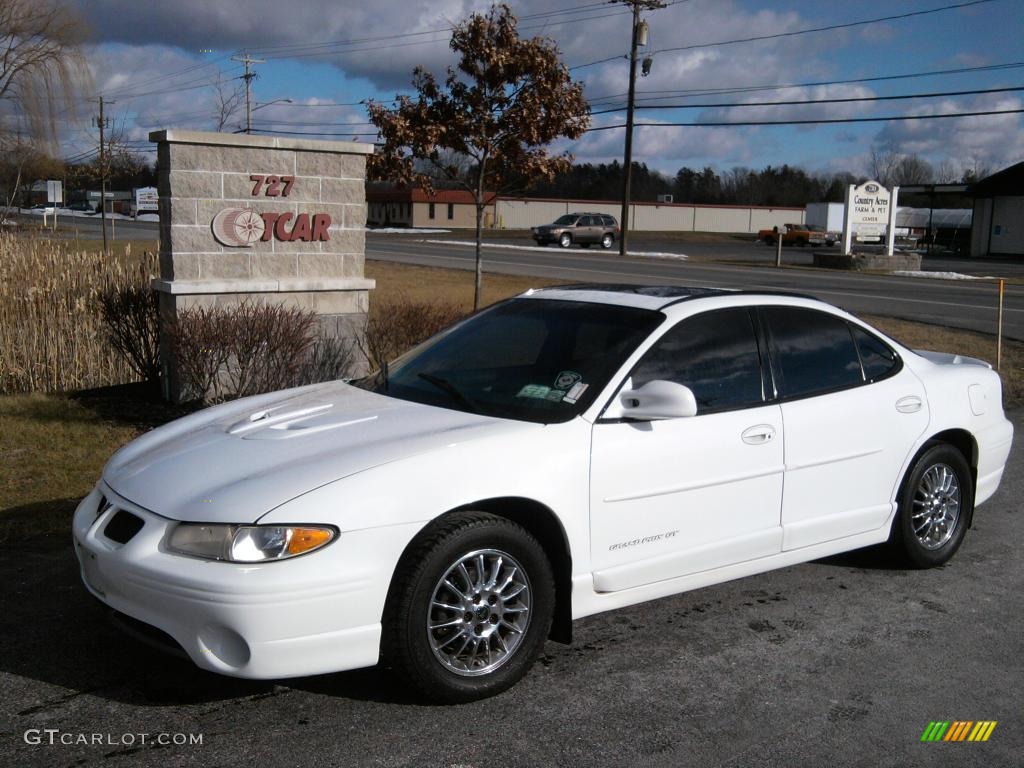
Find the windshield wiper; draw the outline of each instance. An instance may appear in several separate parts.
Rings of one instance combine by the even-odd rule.
[[[480,413],[480,408],[477,406],[458,390],[455,386],[445,379],[426,373],[420,372],[417,376],[445,392],[466,409],[474,413]]]

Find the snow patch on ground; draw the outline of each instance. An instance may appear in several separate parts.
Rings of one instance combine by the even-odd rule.
[[[386,227],[377,228],[375,227],[367,227],[366,231],[371,233],[392,234],[426,234],[447,233],[451,231],[446,229],[414,228]]]
[[[544,252],[561,251],[564,250],[556,247],[534,246],[527,246],[486,242],[482,245],[488,248]],[[627,255],[645,257],[684,260],[688,258],[685,254],[668,252],[629,251]],[[434,244],[444,244],[474,247],[476,241],[431,239],[425,239],[419,242]],[[574,253],[585,253],[587,249],[573,249]],[[601,252],[604,250],[599,248],[595,252]]]
[[[904,270],[899,270],[890,273],[897,276],[918,277],[951,280],[991,280],[999,278],[988,276],[977,276],[954,272],[944,271]]]

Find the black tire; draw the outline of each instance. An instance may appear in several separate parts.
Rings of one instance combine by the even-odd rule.
[[[382,656],[417,691],[427,698],[444,703],[463,703],[495,695],[511,687],[526,674],[540,653],[550,630],[555,598],[555,588],[551,566],[542,547],[532,535],[516,523],[487,513],[468,512],[448,515],[431,524],[406,551],[395,573],[383,615]],[[458,672],[441,660],[432,646],[429,621],[450,618],[431,614],[433,600],[445,574],[465,557],[481,550],[505,554],[516,562],[525,573],[529,610],[525,612],[525,630],[505,657],[490,671]],[[474,618],[463,621],[467,635],[473,622],[483,622],[476,629],[494,619]],[[462,630],[461,626],[449,630],[454,638]],[[494,626],[495,635],[502,628]],[[487,646],[493,645],[488,635]],[[502,571],[502,581],[508,572]]]
[[[928,444],[910,468],[901,486],[898,498],[898,509],[890,539],[890,545],[896,555],[908,566],[921,569],[936,567],[948,562],[961,546],[973,511],[974,495],[973,477],[966,459],[955,447],[945,443],[936,442]],[[934,548],[927,547],[915,532],[915,499],[922,491],[922,482],[929,470],[943,467],[951,470],[958,490],[959,506],[955,522],[944,530],[952,531],[941,545]],[[918,507],[924,503],[925,496],[920,496]],[[917,514],[928,514],[924,511]]]
[[[567,233],[563,233],[559,238],[558,243],[560,247],[565,248],[569,248],[573,244],[573,240],[572,235]]]
[[[602,238],[601,243],[602,248],[607,250],[611,248],[614,243],[615,239],[613,235],[607,232]]]

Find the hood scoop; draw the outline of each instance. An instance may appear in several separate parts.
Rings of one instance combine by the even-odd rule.
[[[246,439],[277,440],[306,436],[377,419],[377,415],[355,418],[338,414],[337,418],[330,418],[328,414],[334,407],[333,402],[320,405],[283,411],[283,406],[254,412],[246,418],[231,425],[227,430],[228,434]]]

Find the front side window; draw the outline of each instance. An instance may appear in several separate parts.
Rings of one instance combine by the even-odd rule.
[[[570,226],[576,223],[578,217],[574,215],[567,214],[560,217],[553,222],[554,225],[559,226]]]
[[[688,386],[694,393],[698,406],[698,414],[756,406],[764,401],[760,355],[751,312],[748,308],[733,308],[708,312],[683,320],[661,337],[644,356],[632,372],[632,387],[637,388],[652,380],[667,380]]]
[[[513,299],[481,312],[435,336],[394,361],[386,372],[380,371],[354,384],[390,397],[498,417],[545,423],[565,422],[586,409],[630,355],[665,318],[660,312],[632,307],[547,299]]]
[[[864,382],[858,351],[849,325],[841,317],[806,308],[773,306],[760,309],[773,343],[776,384],[780,396],[785,398],[809,396],[857,385]]]

